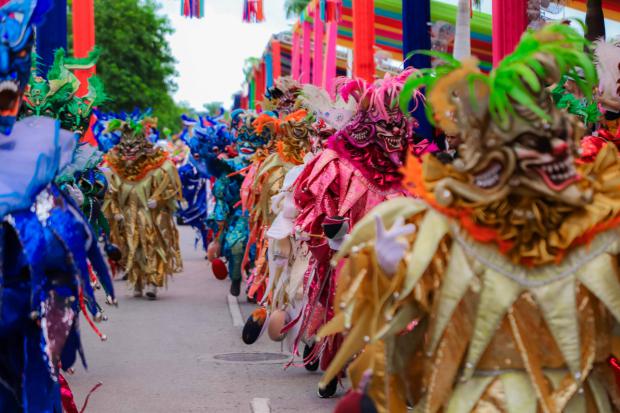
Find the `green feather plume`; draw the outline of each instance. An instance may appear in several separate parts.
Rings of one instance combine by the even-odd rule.
[[[494,121],[502,127],[508,127],[511,116],[516,116],[513,104],[520,104],[528,107],[542,119],[550,120],[550,115],[537,104],[537,97],[542,89],[560,80],[560,76],[567,75],[573,78],[584,95],[589,99],[597,82],[597,74],[592,58],[586,50],[589,42],[573,28],[563,24],[550,24],[537,31],[526,32],[513,53],[507,56],[487,75],[477,74],[467,76],[471,86],[479,79],[489,86],[489,111]],[[439,79],[462,66],[449,56],[444,54],[433,53],[432,55],[446,61],[446,65],[422,71],[408,79],[401,95],[401,108],[406,109],[415,89],[425,86],[429,92]],[[427,112],[432,114],[432,108]],[[432,121],[432,115],[428,118]]]

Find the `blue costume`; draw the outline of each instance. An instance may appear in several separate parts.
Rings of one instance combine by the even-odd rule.
[[[213,171],[209,171],[204,161],[210,157],[220,155],[233,141],[226,125],[219,122],[215,119],[205,118],[198,121],[185,117],[183,119],[186,125],[181,137],[190,148],[191,154],[185,164],[178,169],[183,188],[183,198],[187,201],[187,206],[178,210],[177,214],[185,224],[191,225],[198,233],[205,251],[207,250],[209,229],[215,229],[213,223],[209,222],[208,209],[208,193],[209,179],[214,176]]]
[[[110,302],[115,302],[112,284],[108,269],[93,232],[77,206],[52,183],[60,169],[70,162],[76,142],[74,134],[61,130],[59,121],[43,117],[29,117],[16,122],[17,108],[21,101],[31,68],[31,50],[34,40],[33,26],[43,16],[45,3],[32,0],[12,0],[0,8],[0,83],[3,87],[0,103],[0,249],[2,259],[0,270],[0,412],[58,413],[62,411],[58,377],[60,365],[66,370],[75,363],[78,353],[84,362],[78,327],[78,316],[82,303],[96,319],[102,319],[101,310],[95,300],[89,277],[88,262],[92,266]]]
[[[214,210],[210,218],[217,223],[218,237],[221,247],[221,256],[225,257],[227,261],[228,273],[232,283],[230,293],[235,296],[239,295],[242,276],[241,272],[244,253],[249,239],[249,232],[248,213],[243,211],[241,207],[241,187],[244,179],[240,172],[250,164],[251,158],[258,150],[263,148],[268,142],[267,132],[263,135],[257,134],[251,123],[257,118],[255,114],[242,111],[233,111],[232,116],[232,124],[237,133],[234,139],[238,155],[231,159],[218,158],[214,153],[208,153],[203,159],[209,174],[217,178],[212,191],[216,201]]]

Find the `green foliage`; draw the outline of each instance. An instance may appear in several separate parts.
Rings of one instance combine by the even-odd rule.
[[[285,5],[285,11],[287,18],[291,18],[299,16],[306,8],[310,1],[311,0],[286,0]]]
[[[101,51],[97,66],[97,72],[104,83],[109,100],[100,107],[105,111],[131,111],[137,107],[143,110],[153,107],[153,114],[158,118],[160,127],[166,127],[176,131],[180,128],[179,118],[183,110],[174,101],[171,95],[177,88],[174,80],[176,63],[169,46],[166,37],[174,32],[168,18],[157,14],[159,6],[155,0],[95,0],[96,36],[97,44]]]

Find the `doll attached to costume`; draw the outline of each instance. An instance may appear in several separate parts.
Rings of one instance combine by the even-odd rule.
[[[205,253],[213,235],[213,223],[209,224],[209,196],[212,192],[211,183],[211,175],[202,160],[212,156],[218,156],[224,153],[227,146],[232,145],[232,137],[228,130],[228,126],[222,123],[214,123],[210,126],[197,124],[201,121],[194,121],[191,126],[191,131],[184,137],[190,150],[190,155],[184,165],[179,168],[179,173],[183,188],[183,197],[187,203],[185,208],[181,207],[177,213],[184,224],[190,225],[196,230]]]
[[[581,34],[564,25],[549,25],[537,32],[526,33],[514,52],[505,58],[489,75],[481,73],[474,59],[459,63],[447,57],[446,64],[411,81],[413,88],[425,86],[433,117],[447,134],[460,135],[459,157],[451,164],[443,164],[429,154],[420,162],[410,158],[404,171],[409,188],[420,200],[405,198],[381,204],[357,225],[335,259],[347,257],[339,282],[336,301],[337,314],[320,335],[347,331],[347,337],[322,384],[326,384],[356,354],[348,372],[355,388],[365,374],[373,375],[365,390],[379,412],[406,412],[412,403],[415,411],[438,412],[613,412],[620,408],[614,374],[606,360],[617,353],[614,336],[619,318],[620,287],[617,263],[620,216],[620,165],[616,146],[607,144],[592,163],[578,165],[576,158],[584,127],[577,117],[555,107],[546,87],[564,75],[583,76],[582,92],[588,97],[596,82],[595,66],[584,51],[587,42]]]
[[[327,148],[308,164],[297,180],[294,195],[299,214],[295,222],[295,231],[306,237],[306,243],[312,255],[304,282],[305,307],[293,324],[300,323],[296,343],[306,342],[305,363],[311,365],[318,360],[323,370],[329,366],[342,340],[340,334],[315,341],[315,334],[322,325],[334,316],[333,299],[336,282],[336,272],[330,265],[331,258],[338,249],[349,229],[373,207],[386,200],[408,195],[401,184],[402,175],[399,169],[404,163],[407,153],[412,149],[415,120],[405,117],[398,104],[398,98],[406,77],[412,72],[408,71],[396,77],[387,76],[370,84],[361,79],[342,81],[340,92],[345,103],[353,98],[357,104],[356,112],[345,125],[328,141]],[[322,397],[335,394],[337,382],[334,378],[329,390],[319,390]]]
[[[105,157],[110,170],[108,178],[109,186],[104,205],[104,211],[110,223],[111,241],[120,247],[123,254],[122,265],[127,274],[129,285],[133,288],[134,296],[140,297],[144,292],[149,300],[156,299],[157,289],[166,286],[168,277],[182,269],[182,263],[179,245],[179,236],[174,220],[174,214],[177,208],[177,202],[181,200],[181,185],[177,170],[167,157],[166,153],[154,145],[147,139],[149,127],[142,124],[125,123],[119,126],[122,132],[122,139]]]
[[[0,82],[3,86],[0,109],[0,186],[2,195],[0,205],[0,247],[3,252],[0,283],[0,410],[10,412],[45,413],[62,410],[60,369],[71,369],[79,355],[84,362],[79,333],[79,312],[88,312],[99,321],[102,317],[102,310],[95,301],[88,268],[90,263],[110,302],[115,302],[113,288],[109,273],[93,232],[76,205],[54,185],[53,180],[60,169],[70,162],[76,142],[75,134],[60,129],[60,123],[52,118],[32,116],[16,121],[30,73],[32,48],[34,43],[34,24],[41,21],[48,3],[28,0],[4,2],[0,9],[0,57],[3,63],[0,67]]]
[[[242,272],[242,265],[249,236],[248,214],[241,209],[241,187],[244,179],[242,174],[250,164],[255,155],[260,156],[266,151],[265,147],[269,139],[268,133],[258,134],[252,124],[256,117],[253,112],[235,111],[232,115],[232,126],[236,132],[234,139],[237,155],[231,158],[227,154],[219,157],[213,154],[209,155],[204,161],[210,175],[216,177],[213,189],[213,194],[215,198],[215,208],[210,218],[217,223],[217,235],[209,247],[213,251],[209,260],[213,263],[214,259],[221,257],[226,258],[228,275],[231,281],[230,293],[234,296],[238,296],[241,290]]]

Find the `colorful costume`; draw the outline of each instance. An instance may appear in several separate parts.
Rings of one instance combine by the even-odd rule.
[[[354,386],[358,388],[364,376],[372,376],[366,390],[379,412],[405,412],[409,402],[420,412],[611,412],[619,409],[616,381],[606,359],[615,353],[614,326],[620,318],[620,286],[617,267],[620,213],[620,166],[615,146],[605,145],[594,162],[578,166],[574,158],[583,133],[579,119],[554,106],[546,88],[564,75],[583,75],[582,91],[587,97],[597,80],[594,65],[584,52],[586,40],[566,25],[548,25],[539,32],[526,33],[517,48],[488,75],[481,74],[474,59],[459,63],[446,56],[447,63],[410,80],[412,89],[425,85],[433,117],[446,133],[461,136],[458,157],[450,164],[443,164],[429,154],[420,162],[411,157],[404,172],[409,189],[421,199],[404,198],[384,203],[369,213],[354,229],[334,260],[349,256],[340,275],[336,302],[337,314],[320,336],[347,331],[346,339],[324,379],[324,385],[356,354],[348,370]]]
[[[70,369],[79,354],[84,362],[77,317],[80,311],[86,309],[98,320],[103,317],[94,297],[88,266],[92,266],[110,302],[114,302],[114,293],[108,270],[93,233],[76,205],[53,184],[56,173],[70,161],[77,140],[72,133],[60,129],[60,122],[50,118],[34,116],[15,121],[28,80],[31,63],[31,50],[34,39],[34,24],[42,18],[45,2],[22,0],[5,2],[0,8],[0,55],[3,63],[0,67],[0,81],[2,92],[0,103],[0,193],[0,215],[4,219],[0,231],[0,243],[3,253],[0,284],[0,411],[7,412],[44,413],[61,411],[60,369]]]
[[[265,234],[275,218],[275,212],[272,208],[272,197],[278,194],[283,184],[285,175],[295,166],[302,164],[304,156],[311,151],[311,143],[310,136],[313,131],[311,122],[307,118],[307,112],[302,109],[285,117],[281,120],[267,114],[261,114],[253,124],[259,134],[268,128],[273,138],[270,143],[272,153],[260,162],[255,162],[255,173],[248,173],[246,180],[251,179],[249,192],[251,196],[244,199],[244,207],[250,210],[250,224],[251,238],[257,241],[257,256],[255,268],[249,282],[251,287],[247,296],[252,297],[258,292],[258,298],[262,300],[267,290],[267,283],[271,282],[268,268],[267,251],[268,241]]]
[[[300,324],[297,340],[311,345],[318,328],[333,317],[333,298],[336,282],[335,272],[330,266],[330,259],[348,231],[349,226],[360,220],[369,210],[387,199],[405,196],[406,192],[401,184],[402,176],[399,170],[413,144],[414,121],[405,117],[398,107],[398,96],[409,71],[398,77],[388,77],[369,84],[361,80],[350,80],[342,85],[341,94],[345,102],[352,98],[357,102],[357,111],[341,130],[329,139],[328,148],[309,163],[298,179],[294,194],[299,213],[295,223],[297,233],[306,233],[308,247],[312,254],[309,268],[306,273],[304,285],[306,306],[295,322]],[[318,340],[305,362],[310,363],[320,359],[323,369],[329,365],[341,340],[340,335]],[[323,395],[331,395],[335,390],[335,381],[329,392]]]
[[[224,153],[226,147],[232,144],[232,138],[225,124],[213,122],[214,126],[199,126],[196,122],[191,129],[191,137],[184,137],[191,152],[185,164],[179,168],[179,173],[183,187],[183,197],[187,203],[186,207],[179,210],[178,215],[184,224],[191,225],[197,232],[199,238],[202,242],[203,249],[206,251],[211,240],[209,234],[213,232],[214,223],[209,224],[209,211],[208,198],[212,191],[209,171],[206,166],[201,160]]]
[[[104,206],[104,210],[110,222],[111,241],[120,247],[123,252],[122,266],[127,273],[129,283],[136,296],[140,296],[145,288],[148,299],[155,299],[157,288],[166,286],[167,277],[182,269],[178,232],[174,222],[173,215],[177,208],[177,202],[181,200],[181,186],[177,170],[167,158],[167,154],[146,139],[147,132],[141,124],[123,124],[121,141],[105,156],[110,169],[108,178],[109,186]]]
[[[241,174],[248,166],[253,156],[260,156],[265,152],[264,148],[268,140],[268,133],[258,134],[252,125],[257,115],[248,112],[238,111],[233,113],[232,125],[236,130],[235,141],[238,155],[229,159],[220,158],[213,154],[206,159],[206,164],[209,174],[216,177],[213,189],[213,194],[216,201],[214,210],[211,217],[218,224],[218,232],[214,242],[222,248],[220,254],[227,259],[228,274],[231,281],[231,295],[239,296],[242,277],[242,263],[249,237],[248,214],[243,212],[241,206],[241,187],[243,180]]]

